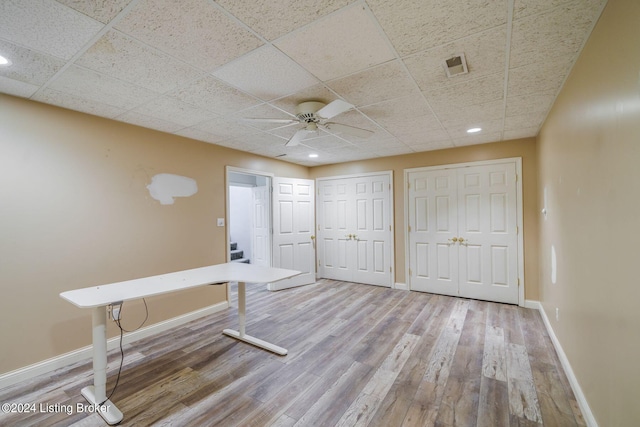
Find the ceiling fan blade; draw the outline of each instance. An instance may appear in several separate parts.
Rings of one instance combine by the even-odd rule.
[[[245,121],[261,123],[272,123],[289,124],[293,124],[298,123],[300,122],[296,119],[281,119],[261,118],[244,118],[241,120]]]
[[[297,146],[309,133],[313,133],[313,131],[310,131],[305,128],[298,130],[292,137],[292,138],[284,145],[288,147]]]
[[[325,128],[334,133],[341,133],[362,138],[366,138],[372,135],[375,132],[364,129],[346,125],[337,123],[325,123],[324,126]]]
[[[347,111],[353,108],[355,106],[344,101],[338,99],[333,101],[322,108],[315,113],[323,119],[329,119]]]

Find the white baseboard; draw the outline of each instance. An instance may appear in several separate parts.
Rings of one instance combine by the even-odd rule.
[[[570,363],[554,331],[543,307],[539,301],[527,300],[525,302],[525,307],[528,308],[537,309],[540,313],[548,333],[551,339],[573,391],[585,421],[588,427],[598,427],[597,422],[592,412],[585,396],[573,371]]]
[[[407,284],[405,283],[400,283],[396,282],[394,285],[394,289],[401,290],[409,290]]]
[[[0,375],[0,389],[7,387],[12,385],[55,370],[66,366],[92,357],[93,353],[93,345],[84,347],[13,371]],[[207,307],[170,319],[151,325],[129,333],[125,333],[123,337],[123,344],[131,343],[136,341],[170,329],[184,324],[201,317],[221,311],[229,307],[228,301],[226,301]],[[119,335],[107,340],[107,349],[111,350],[119,347]]]

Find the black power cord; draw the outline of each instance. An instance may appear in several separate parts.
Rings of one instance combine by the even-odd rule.
[[[121,374],[124,359],[123,340],[123,336],[124,332],[133,332],[141,328],[145,324],[148,319],[149,312],[148,311],[148,307],[145,299],[143,297],[143,301],[145,306],[145,317],[141,324],[135,328],[131,330],[127,330],[123,328],[121,322],[124,303],[120,304],[120,310],[119,314],[118,319],[113,319],[120,331],[119,346],[121,358],[115,384],[112,390],[103,402],[99,403],[98,406],[102,406],[111,398],[115,391],[118,385]]]

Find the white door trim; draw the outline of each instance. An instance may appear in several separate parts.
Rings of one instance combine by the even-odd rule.
[[[384,171],[363,173],[362,173],[316,178],[316,200],[320,186],[320,182],[339,179],[344,179],[375,176],[388,176],[390,185],[389,192],[389,219],[391,228],[390,233],[390,260],[391,271],[389,287],[392,289],[394,288],[396,272],[395,259],[395,232],[394,209],[394,191],[393,170]],[[318,203],[316,203],[316,218],[319,218],[319,211],[320,207]],[[318,234],[318,226],[316,223],[316,237]],[[315,272],[319,275],[319,267]],[[316,238],[316,242],[318,242],[318,238]],[[316,250],[316,257],[318,253]],[[316,261],[316,265],[318,265],[317,260]]]
[[[505,163],[515,163],[517,180],[516,185],[517,214],[516,216],[518,231],[517,237],[518,251],[518,279],[519,283],[518,296],[518,306],[524,306],[525,301],[524,260],[523,196],[522,179],[522,157],[509,158],[451,164],[432,166],[404,169],[404,221],[405,227],[404,231],[405,245],[405,279],[408,289],[411,289],[409,272],[410,264],[409,254],[410,249],[409,232],[409,206],[408,175],[413,172],[429,171],[445,169],[455,169],[467,167],[498,164]]]
[[[226,165],[225,168],[225,235],[226,247],[225,245],[226,262],[230,262],[230,242],[229,221],[230,213],[229,184],[230,184],[229,173],[237,173],[262,176],[270,178],[271,182],[273,182],[274,174],[267,172],[247,169]],[[227,284],[227,303],[230,299],[229,297],[231,290],[230,284]],[[270,210],[270,226],[272,229],[272,214],[273,208],[271,205]],[[268,246],[271,251],[272,241],[271,233],[269,236],[270,240]],[[271,253],[270,256],[270,263],[272,263],[272,258],[273,254]]]

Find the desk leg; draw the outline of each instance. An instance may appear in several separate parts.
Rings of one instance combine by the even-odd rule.
[[[228,329],[223,330],[224,334],[229,336],[256,346],[280,355],[285,355],[289,352],[286,349],[251,336],[245,333],[246,323],[246,286],[245,282],[238,282],[238,303],[239,325],[239,331]]]
[[[93,363],[94,385],[83,388],[81,392],[87,401],[94,406],[94,410],[110,425],[118,424],[123,418],[123,414],[111,401],[106,399],[106,379],[107,357],[106,318],[106,306],[100,306],[93,309],[92,317],[93,331]],[[102,401],[103,405],[99,406]]]

